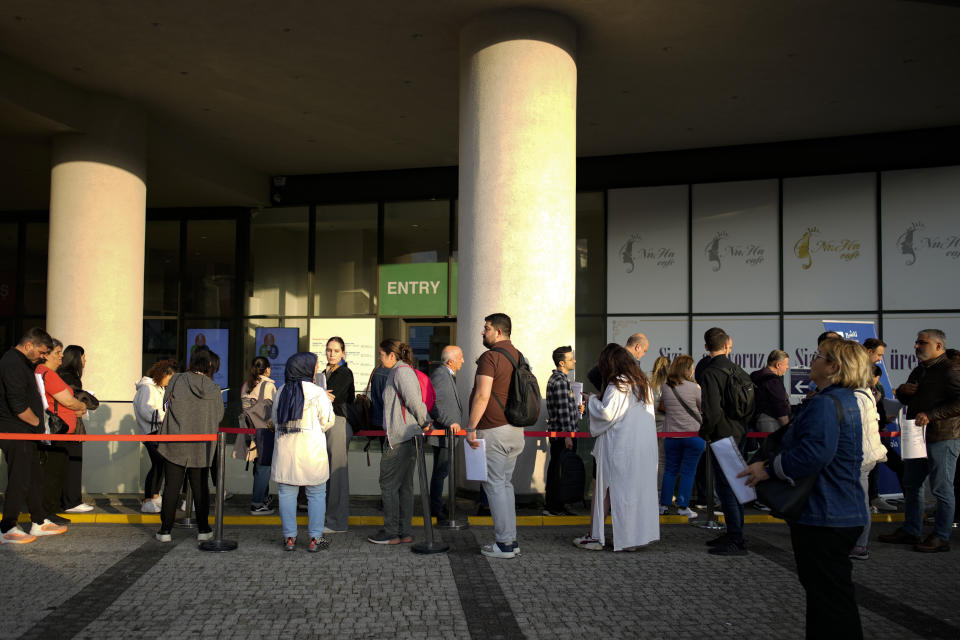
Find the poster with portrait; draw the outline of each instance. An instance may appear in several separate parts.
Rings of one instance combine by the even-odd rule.
[[[853,311],[877,308],[877,258],[876,175],[871,173],[785,179],[783,183],[783,283],[785,311]]]
[[[654,311],[662,313],[687,313],[688,306],[688,187],[683,185],[608,190],[608,236],[607,301],[608,312],[631,314]]]
[[[956,308],[960,292],[960,279],[956,276],[960,267],[960,166],[886,172],[881,175],[881,223],[883,247],[883,294],[884,308],[906,311]]]
[[[263,327],[257,327],[255,334],[255,351],[257,356],[266,358],[270,361],[271,378],[278,387],[284,383],[284,378],[285,365],[288,359],[298,351],[299,328]]]
[[[760,180],[693,185],[693,228],[692,233],[693,311],[707,313],[750,312],[777,312],[779,308],[779,287],[778,182],[774,180]]]
[[[317,355],[321,369],[328,363],[325,354],[327,341],[334,336],[342,337],[344,343],[348,365],[354,376],[354,383],[357,393],[362,393],[373,370],[377,365],[376,318],[311,318],[309,326],[309,350]]]
[[[214,382],[224,389],[228,389],[228,378],[229,366],[228,362],[229,350],[229,330],[218,328],[207,328],[203,329],[187,329],[186,339],[187,351],[186,363],[189,364],[191,357],[199,347],[206,346],[220,357],[220,367],[213,377]]]

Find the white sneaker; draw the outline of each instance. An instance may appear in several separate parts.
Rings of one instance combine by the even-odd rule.
[[[325,534],[343,533],[347,531],[345,530],[335,530],[330,528],[326,526],[324,526],[322,531],[324,535]]]
[[[663,504],[659,505],[659,513],[660,515],[664,515],[668,513],[669,507]]]
[[[0,536],[0,544],[25,544],[33,542],[36,540],[36,536],[28,534],[22,530],[19,526],[14,526],[8,531]]]
[[[603,546],[599,541],[588,534],[574,539],[573,544],[575,547],[586,550],[602,550]]]
[[[498,543],[495,542],[484,546],[481,549],[481,554],[487,557],[502,558],[507,559],[516,557],[516,553],[511,544],[509,550],[503,551]]]
[[[94,506],[90,505],[82,502],[75,506],[68,509],[64,510],[65,513],[83,513],[88,512],[94,510]]]
[[[144,500],[141,507],[141,513],[161,513],[161,504],[151,499],[152,500]]]
[[[46,518],[41,526],[36,523],[32,523],[31,529],[28,535],[35,536],[46,536],[62,534],[67,532],[68,528],[62,525],[58,525]]]
[[[163,533],[159,532],[154,535],[156,540],[162,543],[168,543],[172,542],[172,535],[169,533]]]
[[[214,535],[215,534],[211,531],[208,532],[198,533],[197,538],[198,541],[205,541],[212,540]]]
[[[679,515],[688,517],[688,519],[694,519],[698,517],[697,513],[688,507],[684,508],[678,509],[677,514]]]

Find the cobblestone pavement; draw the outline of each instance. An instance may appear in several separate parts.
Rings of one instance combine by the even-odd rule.
[[[802,638],[804,598],[794,571],[787,527],[780,525],[747,525],[751,555],[722,559],[706,555],[703,543],[712,533],[686,525],[662,526],[662,540],[638,553],[586,552],[573,547],[570,539],[584,532],[578,527],[529,527],[519,530],[522,556],[511,560],[485,559],[477,548],[493,538],[489,526],[441,534],[451,546],[450,553],[426,556],[411,553],[408,545],[378,546],[365,541],[375,528],[361,526],[333,536],[330,550],[307,554],[303,530],[295,553],[281,551],[279,530],[271,527],[227,527],[226,537],[239,541],[239,550],[222,554],[198,552],[193,531],[176,529],[172,546],[153,541],[154,528],[135,525],[73,525],[67,535],[41,539],[30,545],[0,547],[1,638],[157,638],[161,637],[298,638],[563,638],[588,637],[657,638]],[[871,560],[854,565],[866,638],[960,638],[960,548],[951,553],[927,555],[873,542]],[[875,525],[873,536],[892,530],[895,525]]]

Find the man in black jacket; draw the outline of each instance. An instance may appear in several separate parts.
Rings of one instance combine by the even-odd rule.
[[[917,426],[926,426],[927,458],[904,460],[903,486],[905,501],[905,524],[893,533],[879,536],[880,542],[912,544],[915,551],[928,552],[950,551],[949,543],[955,506],[953,481],[960,447],[960,370],[945,354],[946,335],[936,328],[920,331],[915,343],[915,352],[920,363],[896,392],[897,400],[907,405],[907,418],[915,420]],[[921,542],[923,511],[922,485],[929,474],[931,491],[937,500],[934,532]]]
[[[747,377],[745,372],[728,357],[732,348],[732,340],[722,329],[715,327],[705,332],[705,347],[709,353],[710,360],[704,363],[698,379],[702,392],[702,414],[703,422],[698,435],[709,443],[731,436],[740,447],[747,431],[741,421],[730,417],[731,409],[727,404],[725,390],[730,382],[731,376],[738,372]],[[725,534],[707,542],[710,554],[726,556],[747,555],[743,534],[743,508],[721,470],[715,466],[714,473],[717,493],[720,499],[727,530]]]
[[[0,358],[0,432],[29,433],[43,433],[43,403],[34,373],[37,363],[49,353],[53,345],[52,338],[41,328],[31,328],[18,343]],[[46,521],[42,505],[43,480],[36,440],[0,440],[0,445],[5,455],[8,468],[8,481],[5,495],[3,518],[0,524],[0,542],[21,544],[35,541],[35,534],[26,534],[17,524],[21,508],[25,505],[29,507],[34,527],[42,527]]]

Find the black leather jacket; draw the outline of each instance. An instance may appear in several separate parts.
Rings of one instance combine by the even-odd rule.
[[[960,438],[960,368],[943,355],[927,363],[922,363],[912,370],[906,383],[915,383],[919,386],[914,394],[907,394],[899,387],[895,394],[899,401],[907,406],[907,418],[912,419],[919,413],[926,413],[930,421],[926,431],[927,442],[934,442]]]

